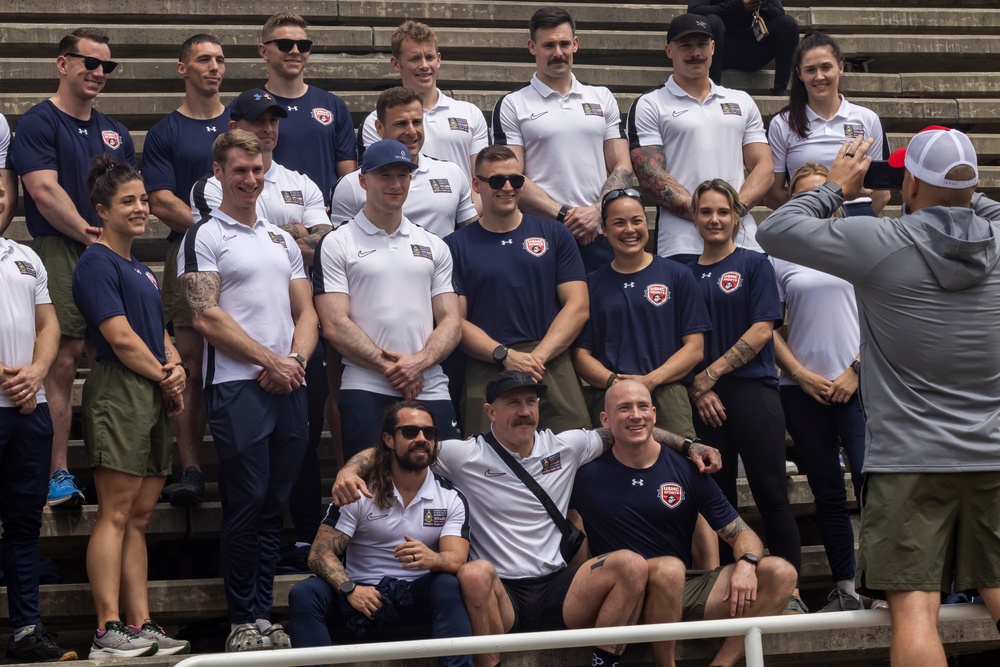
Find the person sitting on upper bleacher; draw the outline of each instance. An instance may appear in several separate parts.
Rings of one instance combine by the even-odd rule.
[[[781,0],[688,0],[688,12],[704,16],[709,23],[716,40],[716,56],[711,71],[711,78],[717,85],[722,83],[722,69],[735,69],[745,72],[759,71],[773,59],[775,66],[773,86],[769,92],[773,95],[784,95],[787,88],[791,71],[792,54],[798,41],[799,27],[797,21],[785,12]]]
[[[614,447],[578,471],[570,503],[583,519],[591,553],[606,553],[621,549],[633,550],[648,559],[648,580],[642,618],[644,623],[765,616],[782,612],[796,582],[796,569],[783,558],[763,555],[763,545],[719,489],[714,480],[676,452],[654,440],[652,434],[658,412],[646,387],[635,379],[618,381],[607,393],[600,423],[614,435]],[[705,516],[720,538],[731,546],[734,563],[711,571],[692,571],[692,539],[699,513]],[[728,638],[710,664],[731,667],[744,655],[744,637],[737,636]],[[653,643],[655,667],[673,667],[673,642]]]

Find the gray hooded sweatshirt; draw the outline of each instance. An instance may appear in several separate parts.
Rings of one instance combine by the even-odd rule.
[[[829,218],[843,200],[823,186],[797,197],[775,211],[758,229],[757,240],[770,255],[838,276],[855,286],[861,331],[861,395],[867,419],[865,472],[886,473],[1000,471],[1000,269],[1000,204],[976,193],[970,209],[931,206],[897,219],[865,217]]]

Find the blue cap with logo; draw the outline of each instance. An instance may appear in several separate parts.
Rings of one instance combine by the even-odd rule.
[[[375,169],[395,164],[402,164],[408,166],[411,171],[416,170],[419,166],[411,160],[410,152],[405,145],[398,141],[390,139],[384,139],[371,145],[365,150],[360,170],[363,175]]]

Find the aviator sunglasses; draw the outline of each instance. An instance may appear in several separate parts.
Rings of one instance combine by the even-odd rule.
[[[606,212],[606,209],[610,203],[623,196],[635,199],[641,202],[642,196],[640,192],[633,188],[621,188],[612,190],[605,194],[602,199],[601,212],[603,218]]]
[[[69,57],[83,59],[85,69],[89,71],[96,70],[98,66],[102,66],[105,74],[110,74],[117,68],[118,62],[110,60],[102,60],[98,58],[90,56],[86,56],[75,53],[65,53],[64,56]]]
[[[509,179],[512,189],[518,189],[522,188],[525,182],[525,175],[503,175],[497,174],[487,178],[476,174],[477,179],[482,182],[488,183],[490,188],[494,190],[501,190]]]
[[[425,438],[432,441],[436,440],[439,432],[437,426],[430,426],[405,425],[395,427],[393,431],[400,431],[405,439],[415,439],[422,430]]]
[[[296,40],[285,38],[274,39],[263,42],[264,45],[275,44],[279,51],[286,53],[290,53],[294,45],[300,53],[306,53],[310,52],[313,41],[308,39],[302,39]]]

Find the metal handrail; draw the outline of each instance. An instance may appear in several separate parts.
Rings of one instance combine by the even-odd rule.
[[[391,642],[241,653],[238,662],[241,667],[290,667],[321,664],[339,664],[369,661],[426,658],[453,655],[534,650],[724,637],[744,635],[747,667],[764,667],[762,635],[890,625],[890,616],[888,610],[862,610],[819,614],[728,619],[620,627],[593,628],[517,634]],[[991,618],[984,604],[958,604],[941,607],[938,621],[958,621]],[[191,656],[174,667],[230,667],[234,661],[233,654],[208,654]]]

